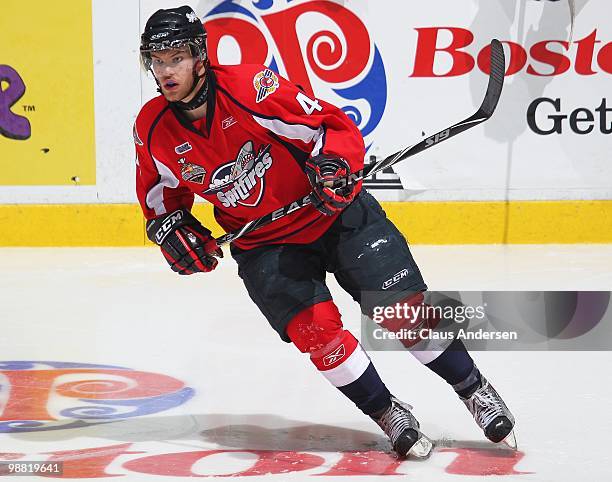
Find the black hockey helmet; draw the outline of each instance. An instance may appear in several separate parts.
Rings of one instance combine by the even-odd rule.
[[[187,5],[175,8],[158,10],[148,19],[141,37],[140,53],[143,64],[146,70],[150,70],[151,62],[151,52],[190,46],[191,55],[203,61],[206,60],[206,32],[200,20],[192,8]]]

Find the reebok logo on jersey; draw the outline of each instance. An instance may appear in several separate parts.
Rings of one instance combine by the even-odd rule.
[[[323,359],[323,363],[325,367],[330,366],[335,363],[342,359],[345,355],[346,351],[345,350],[344,344],[342,344],[331,353],[327,355]]]
[[[214,190],[218,199],[225,208],[240,206],[253,207],[258,205],[263,195],[265,182],[264,178],[267,171],[273,164],[273,159],[268,152],[270,145],[260,149],[256,156],[253,141],[248,140],[241,148],[235,160],[220,167],[212,175],[209,189]]]
[[[228,128],[237,123],[237,122],[233,116],[230,116],[222,121],[222,129],[224,130]]]
[[[256,98],[256,102],[259,103],[266,99],[270,95],[278,89],[279,85],[278,77],[276,75],[272,70],[267,69],[256,74],[253,80],[253,85],[257,94]]]
[[[185,142],[185,143],[175,147],[175,152],[179,155],[181,155],[187,152],[192,150],[192,147],[190,143],[189,142]]]

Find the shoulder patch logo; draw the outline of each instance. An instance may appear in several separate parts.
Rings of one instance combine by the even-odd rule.
[[[134,143],[137,145],[142,146],[144,145],[142,140],[140,138],[136,127],[136,123],[134,123],[133,128],[133,135]]]
[[[266,69],[256,74],[253,80],[253,84],[254,88],[257,93],[256,100],[257,103],[261,102],[266,99],[269,95],[273,94],[279,87],[279,82],[278,78],[274,72],[270,69]]]
[[[186,17],[190,23],[195,23],[198,19],[197,14],[196,16],[195,12],[191,11],[186,14]]]
[[[181,175],[183,179],[188,182],[192,182],[200,184],[203,184],[207,171],[202,167],[198,165],[187,162],[184,157],[178,160],[181,170]]]
[[[185,142],[185,143],[175,147],[175,152],[179,155],[181,155],[187,152],[192,150],[192,147],[189,142]]]

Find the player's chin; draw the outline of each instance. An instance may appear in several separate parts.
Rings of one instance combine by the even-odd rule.
[[[170,102],[176,102],[181,100],[185,97],[186,93],[184,93],[182,89],[176,87],[172,89],[168,89],[164,87],[162,87],[162,93],[166,99]]]
[[[182,98],[174,92],[169,92],[163,89],[162,88],[162,93],[168,102],[175,102],[180,100]]]

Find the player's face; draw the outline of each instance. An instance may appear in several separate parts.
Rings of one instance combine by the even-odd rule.
[[[197,60],[190,53],[188,47],[175,50],[165,50],[151,53],[152,68],[155,75],[161,86],[162,93],[168,101],[172,102],[184,100],[191,90],[193,86],[193,70]],[[197,66],[200,74],[203,75],[203,67]]]

